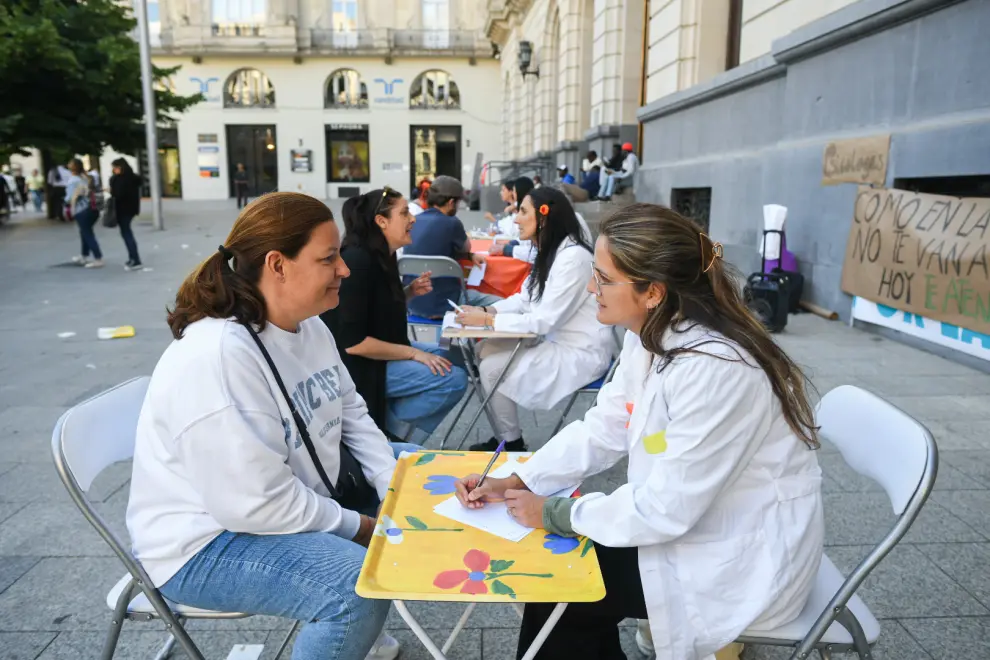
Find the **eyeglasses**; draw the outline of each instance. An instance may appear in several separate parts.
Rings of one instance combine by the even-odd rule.
[[[386,199],[390,193],[395,192],[393,189],[386,185],[383,189],[381,197],[375,211],[375,216],[382,215],[381,211]]]
[[[602,282],[598,271],[593,263],[591,265],[592,276],[596,286],[596,296],[602,296],[602,286],[641,284],[643,282],[631,281],[618,281]]]

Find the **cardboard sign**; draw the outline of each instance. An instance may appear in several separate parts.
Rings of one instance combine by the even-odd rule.
[[[849,233],[842,274],[842,290],[878,303],[985,334],[990,332],[990,199],[941,196],[888,189],[875,189],[861,186],[856,197],[853,222]]]
[[[823,158],[822,185],[834,185],[842,183],[873,184],[882,187],[885,183],[889,157],[890,135],[835,141],[828,143],[825,148]]]

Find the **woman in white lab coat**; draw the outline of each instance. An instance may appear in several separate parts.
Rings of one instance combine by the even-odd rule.
[[[605,374],[615,345],[610,330],[596,319],[596,304],[586,285],[593,255],[567,198],[559,190],[543,187],[531,191],[522,201],[516,219],[521,237],[537,246],[537,257],[521,292],[487,307],[468,307],[455,318],[462,324],[491,327],[498,331],[533,333],[540,337],[522,348],[491,400],[496,436],[486,442],[473,445],[472,450],[494,450],[502,439],[510,451],[526,451],[519,423],[517,405],[533,409],[548,410],[568,395]],[[480,347],[480,376],[486,391],[490,391],[505,368],[517,340],[486,340]]]
[[[587,287],[597,296],[599,320],[628,328],[617,372],[583,420],[572,423],[536,452],[518,473],[505,479],[487,479],[480,489],[474,474],[458,483],[458,495],[466,506],[479,507],[488,499],[505,497],[510,515],[522,524],[566,536],[586,536],[594,540],[608,595],[600,603],[570,604],[536,658],[623,658],[616,626],[625,617],[648,619],[658,660],[708,659],[744,631],[774,628],[798,616],[813,586],[821,558],[824,535],[816,431],[802,373],[747,310],[721,259],[721,250],[694,223],[663,207],[641,203],[621,210],[604,222],[595,249],[594,271]],[[628,482],[609,495],[591,492],[575,499],[542,497],[611,467],[628,457]],[[527,605],[518,648],[526,649],[551,611],[552,605]]]

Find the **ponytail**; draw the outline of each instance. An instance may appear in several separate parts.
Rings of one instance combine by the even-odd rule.
[[[247,206],[239,216],[225,242],[187,277],[177,293],[174,308],[168,309],[167,321],[174,338],[180,340],[190,325],[204,318],[233,319],[240,323],[254,325],[261,331],[267,323],[267,305],[259,285],[268,254],[274,250],[293,260],[308,242],[314,228],[323,223],[333,221],[333,215],[323,202],[302,193],[277,192],[262,196]]]
[[[218,251],[205,260],[184,282],[177,293],[175,306],[168,314],[168,323],[175,339],[181,339],[186,328],[193,323],[204,318],[234,318],[240,323],[253,325],[263,329],[267,321],[267,308],[263,297],[255,284],[247,277],[236,270],[236,255],[221,245]]]

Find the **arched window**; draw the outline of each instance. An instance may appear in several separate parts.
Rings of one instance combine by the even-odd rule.
[[[366,83],[362,82],[360,74],[352,69],[340,69],[330,74],[327,80],[325,88],[325,108],[368,108],[368,96]]]
[[[238,107],[265,108],[275,108],[275,90],[267,76],[259,70],[250,68],[244,68],[236,71],[229,76],[224,86],[224,108]]]
[[[450,75],[444,71],[438,70],[430,70],[422,73],[414,80],[410,89],[410,107],[426,109],[460,109],[460,97],[458,87]]]

